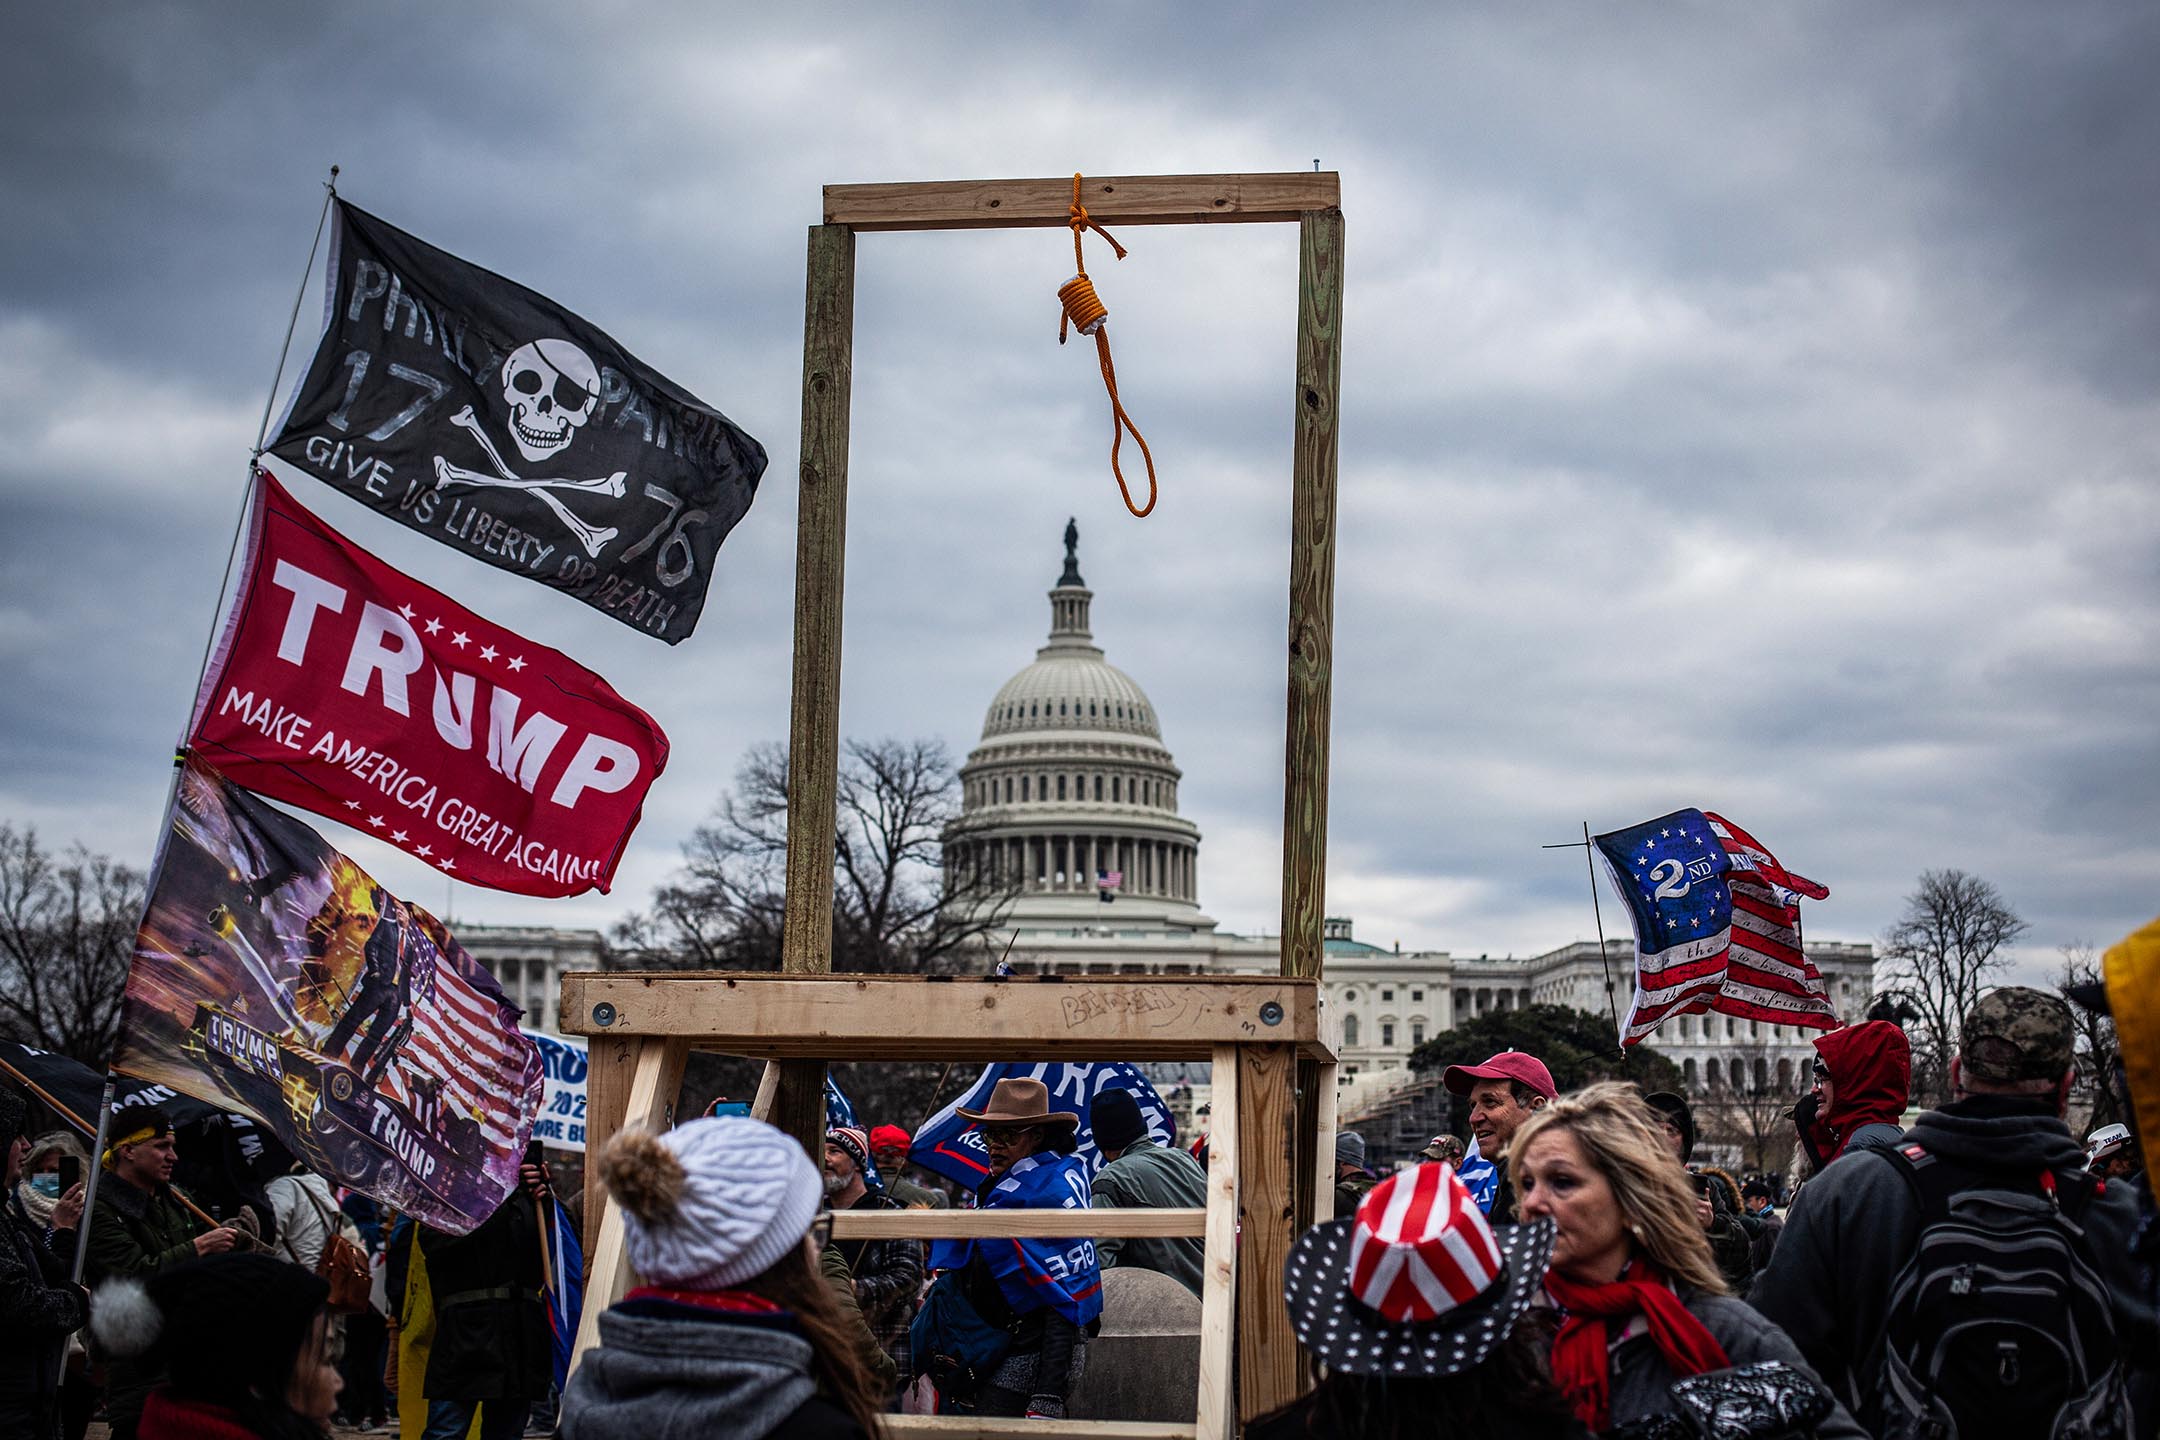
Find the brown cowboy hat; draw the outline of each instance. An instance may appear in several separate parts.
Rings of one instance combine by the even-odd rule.
[[[956,1114],[976,1123],[1004,1125],[1062,1125],[1077,1128],[1080,1116],[1072,1112],[1049,1112],[1049,1090],[1040,1079],[1008,1078],[996,1082],[988,1106],[981,1110],[958,1108]]]

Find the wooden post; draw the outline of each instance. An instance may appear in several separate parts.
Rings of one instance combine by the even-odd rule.
[[[1240,1046],[1237,1105],[1240,1187],[1239,1284],[1237,1300],[1238,1410],[1246,1423],[1292,1400],[1299,1392],[1300,1366],[1281,1285],[1283,1266],[1293,1237],[1295,1074],[1293,1046],[1273,1043]]]
[[[788,843],[781,968],[790,974],[823,974],[831,970],[847,472],[849,451],[855,236],[846,226],[819,225],[808,231],[793,683],[788,780]],[[823,1061],[783,1061],[772,1122],[799,1140],[813,1160],[821,1156]]]
[[[1318,978],[1323,972],[1326,858],[1343,280],[1343,217],[1339,209],[1307,212],[1301,216],[1289,610],[1280,970],[1285,977]],[[1315,1066],[1306,1059],[1293,1067],[1299,1104],[1294,1128],[1292,1222],[1298,1229],[1311,1225],[1319,1208],[1313,1183],[1319,1098]]]
[[[634,1066],[641,1042],[629,1036],[593,1035],[588,1043],[586,1128],[587,1150],[584,1171],[584,1204],[581,1242],[588,1261],[595,1254],[603,1211],[606,1207],[604,1187],[600,1179],[599,1155],[606,1142],[622,1127],[629,1100]]]
[[[1237,1275],[1238,1134],[1239,1054],[1237,1046],[1223,1045],[1214,1047],[1211,1070],[1213,1120],[1208,1143],[1208,1196],[1201,1314],[1197,1440],[1233,1440],[1238,1418],[1234,1394]]]
[[[689,1044],[678,1037],[625,1039],[622,1043],[632,1050],[631,1075],[619,1123],[664,1130],[672,1126]],[[573,1370],[586,1351],[597,1343],[598,1314],[621,1298],[630,1286],[631,1272],[625,1246],[625,1233],[621,1209],[608,1203],[602,1207],[596,1238],[591,1250],[587,1290],[570,1366]],[[588,1176],[597,1172],[596,1156],[588,1153]],[[604,1138],[611,1138],[617,1126],[597,1133]],[[593,1107],[588,1093],[588,1115]]]

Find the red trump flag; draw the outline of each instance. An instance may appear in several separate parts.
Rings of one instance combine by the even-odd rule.
[[[339,820],[386,840],[459,880],[549,898],[607,889],[651,783],[664,769],[669,745],[658,725],[594,674],[560,653],[495,625],[356,547],[298,504],[271,476],[258,477],[243,580],[196,704],[189,744],[238,785]]]

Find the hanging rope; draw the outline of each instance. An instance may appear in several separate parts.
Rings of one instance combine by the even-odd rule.
[[[1082,248],[1083,231],[1092,229],[1111,245],[1117,259],[1122,260],[1127,252],[1106,229],[1090,217],[1081,200],[1082,175],[1075,172],[1069,222],[1073,235],[1076,275],[1057,290],[1062,307],[1059,341],[1066,344],[1069,328],[1094,337],[1101,371],[1113,411],[1113,442],[1111,454],[1113,472],[1127,508],[1136,517],[1146,517],[1155,506],[1157,495],[1156,475],[1149,446],[1121,404],[1105,326],[1108,313],[1086,271]],[[1120,465],[1121,440],[1128,430],[1141,449],[1148,473],[1148,497],[1145,506],[1135,505]]]

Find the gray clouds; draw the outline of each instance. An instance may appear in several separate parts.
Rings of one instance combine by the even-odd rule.
[[[0,484],[11,510],[0,596],[0,814],[145,859],[269,372],[327,163],[355,202],[577,308],[765,441],[774,460],[757,506],[729,542],[699,636],[672,652],[306,487],[300,498],[393,563],[588,662],[663,721],[676,747],[613,897],[543,906],[462,890],[471,917],[598,924],[644,896],[751,743],[786,733],[803,238],[824,181],[1022,174],[1341,169],[1349,239],[1330,902],[1370,938],[1472,952],[1541,948],[1590,933],[1580,855],[1535,847],[1692,803],[1726,811],[1832,890],[1809,933],[1869,938],[1923,867],[1983,873],[2036,923],[2024,954],[2120,935],[2152,912],[2160,795],[2156,281],[2156,17],[2130,4],[2045,12],[2005,5],[1750,11],[1555,7],[1486,12],[1107,7],[1087,17],[979,8],[721,14],[703,7],[26,12],[0,65],[0,381]],[[1100,640],[1157,701],[1203,843],[1202,898],[1229,925],[1274,928],[1295,233],[1285,226],[1123,232],[1131,260],[1096,260],[1125,391],[1165,473],[1157,517],[1126,520],[1105,472],[1109,423],[1089,354],[1050,343],[1070,256],[1060,231],[861,239],[843,728],[971,743],[990,694],[1039,644],[1064,516],[1079,515]],[[433,899],[419,866],[355,840],[386,881]]]

